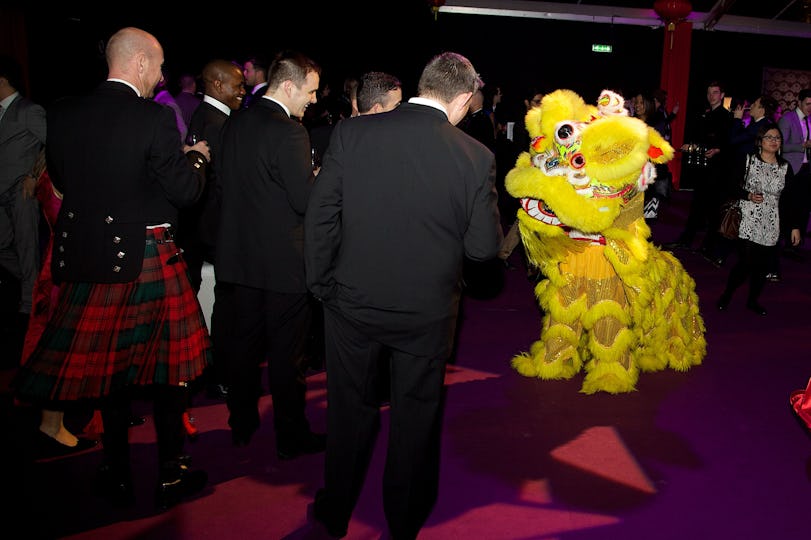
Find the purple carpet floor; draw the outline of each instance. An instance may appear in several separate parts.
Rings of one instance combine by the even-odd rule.
[[[811,251],[803,250],[807,262],[782,258],[782,283],[768,283],[760,301],[770,312],[763,318],[745,309],[746,285],[739,290],[726,313],[714,308],[734,256],[719,270],[690,250],[676,253],[695,280],[707,329],[708,352],[703,364],[683,373],[668,370],[640,376],[636,392],[618,395],[579,393],[583,373],[566,382],[523,378],[509,367],[511,356],[526,350],[539,335],[541,315],[519,253],[515,252],[501,292],[490,299],[465,298],[457,352],[447,374],[448,394],[444,425],[439,500],[419,539],[582,540],[800,539],[809,537],[807,519],[811,500],[811,439],[792,414],[788,401],[791,391],[805,387],[811,373]],[[269,396],[262,397],[263,423],[248,448],[233,448],[224,403],[197,396],[192,410],[201,434],[186,446],[195,466],[208,470],[210,481],[205,491],[162,514],[154,510],[152,492],[156,478],[154,433],[149,406],[140,404],[148,423],[131,429],[137,500],[136,507],[117,511],[93,494],[94,471],[102,456],[99,449],[45,462],[27,459],[23,442],[37,425],[35,412],[12,406],[4,415],[10,440],[2,443],[11,455],[4,463],[9,535],[4,538],[135,539],[279,539],[304,525],[307,505],[322,482],[323,454],[282,462],[276,457]],[[382,434],[347,539],[378,539],[385,527],[380,490],[388,419],[384,408]],[[676,238],[691,192],[677,192],[652,230],[656,244]],[[325,430],[325,373],[309,376],[308,414],[315,430]]]

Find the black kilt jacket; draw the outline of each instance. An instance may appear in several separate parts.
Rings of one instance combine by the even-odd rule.
[[[178,209],[194,203],[201,194],[205,177],[205,160],[196,152],[183,153],[173,111],[163,105],[139,97],[128,85],[108,80],[87,96],[61,99],[47,110],[48,139],[46,149],[48,170],[54,185],[64,196],[56,224],[52,261],[52,271],[55,282],[121,283],[134,281],[142,270],[146,226],[167,223],[176,226]]]

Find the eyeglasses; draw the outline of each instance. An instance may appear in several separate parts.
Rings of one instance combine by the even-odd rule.
[[[764,140],[775,141],[779,142],[781,139],[781,137],[779,136],[765,135],[762,137]]]

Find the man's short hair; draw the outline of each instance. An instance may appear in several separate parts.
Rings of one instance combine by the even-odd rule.
[[[401,81],[396,77],[385,72],[373,71],[362,74],[357,90],[357,108],[359,113],[365,113],[371,110],[377,102],[384,107],[388,92],[401,88]]]
[[[247,58],[244,63],[250,62],[252,64],[255,71],[259,71],[263,73],[267,80],[268,72],[270,64],[264,57],[260,56],[252,56]]]

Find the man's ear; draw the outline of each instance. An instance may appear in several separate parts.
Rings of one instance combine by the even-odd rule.
[[[449,120],[455,125],[465,116],[471,98],[474,92],[466,92],[458,95],[450,103],[451,110],[449,110]]]

